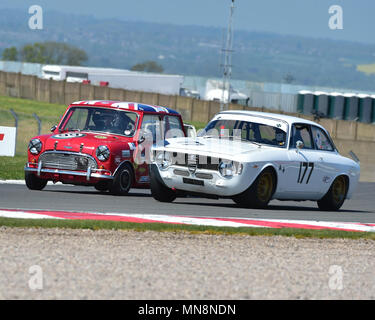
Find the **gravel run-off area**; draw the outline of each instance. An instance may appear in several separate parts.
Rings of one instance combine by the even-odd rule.
[[[375,241],[369,240],[296,238],[279,236],[220,235],[145,231],[84,230],[0,227],[0,299],[191,299],[375,299]]]

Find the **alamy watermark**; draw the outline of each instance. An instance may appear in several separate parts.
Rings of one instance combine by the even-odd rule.
[[[31,7],[30,5],[28,12],[31,16],[28,21],[28,25],[31,30],[42,30],[43,28],[43,10],[41,6],[37,5],[32,5]]]
[[[344,28],[343,25],[343,8],[339,5],[332,5],[331,7],[330,5],[328,12],[330,16],[328,23],[329,28],[332,30],[341,30]]]
[[[329,289],[334,290],[342,290],[343,288],[343,270],[341,266],[337,265],[331,265],[329,268],[329,272],[330,276],[329,278],[328,285]]]
[[[30,276],[28,283],[29,289],[33,291],[42,290],[43,288],[43,272],[42,268],[38,265],[34,265],[30,267],[28,271]]]

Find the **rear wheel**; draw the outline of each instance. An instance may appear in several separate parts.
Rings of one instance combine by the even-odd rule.
[[[276,180],[274,172],[271,168],[267,168],[261,172],[257,178],[253,183],[247,190],[240,194],[233,197],[232,196],[232,200],[239,205],[244,207],[253,208],[265,208],[268,204],[271,199],[275,189],[276,185]]]
[[[133,170],[130,164],[126,163],[121,167],[115,175],[115,176],[112,183],[109,187],[110,194],[111,193],[115,195],[127,195],[134,181],[134,175]]]
[[[42,190],[46,185],[48,181],[48,180],[38,178],[35,174],[29,172],[25,172],[25,178],[26,186],[31,190]]]
[[[340,209],[344,202],[346,198],[348,187],[348,183],[347,178],[343,176],[340,176],[335,179],[330,188],[326,194],[321,200],[317,201],[318,206],[320,210],[329,211],[336,211]]]

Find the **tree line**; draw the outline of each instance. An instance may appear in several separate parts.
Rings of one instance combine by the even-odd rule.
[[[2,53],[2,60],[9,61],[17,61],[33,63],[80,66],[89,59],[85,51],[74,46],[65,43],[51,42],[46,42],[42,43],[38,42],[33,44],[27,44],[18,49],[14,46],[4,49]],[[162,66],[154,61],[147,61],[135,64],[131,68],[132,71],[142,71],[147,72],[162,73],[164,70]]]
[[[38,42],[33,44],[26,44],[19,49],[14,46],[4,49],[2,55],[2,60],[9,61],[17,61],[34,63],[47,64],[70,65],[80,66],[89,59],[85,51],[71,45],[65,43],[51,42],[46,42],[42,43]]]

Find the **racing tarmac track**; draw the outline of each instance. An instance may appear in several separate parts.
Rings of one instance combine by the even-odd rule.
[[[172,203],[159,203],[152,198],[148,189],[132,189],[128,196],[121,197],[99,192],[92,187],[84,187],[68,185],[49,185],[42,191],[29,191],[25,185],[19,184],[0,184],[0,209],[47,210],[57,210],[104,213],[121,213],[160,214],[203,217],[231,217],[265,219],[280,219],[348,222],[375,223],[375,183],[369,183],[361,182],[358,187],[352,199],[346,201],[339,212],[327,212],[319,211],[316,203],[308,201],[300,202],[272,200],[269,208],[264,210],[239,208],[229,199],[216,200],[196,197],[178,198]]]

